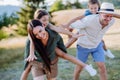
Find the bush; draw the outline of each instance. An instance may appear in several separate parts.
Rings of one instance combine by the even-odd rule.
[[[16,32],[20,35],[25,36],[28,34],[26,30],[22,28],[21,28]]]
[[[1,30],[0,31],[0,40],[8,37],[8,34],[7,34]]]

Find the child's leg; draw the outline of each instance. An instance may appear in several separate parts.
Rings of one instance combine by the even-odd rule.
[[[78,39],[76,38],[73,37],[69,38],[68,42],[65,44],[65,47],[68,48]],[[78,32],[75,34],[80,34]]]
[[[74,37],[70,38],[69,40],[65,45],[66,48],[68,48],[78,39],[76,38],[72,38]]]
[[[106,48],[105,42],[102,40],[103,44],[103,48],[105,52],[105,55],[110,58],[114,58],[115,57],[110,50]]]
[[[31,65],[29,63],[27,67],[25,70],[24,70],[21,76],[20,80],[27,80],[27,78],[29,74],[31,69]]]
[[[102,40],[103,44],[103,48],[106,52],[107,50],[107,48],[105,44],[104,40]]]

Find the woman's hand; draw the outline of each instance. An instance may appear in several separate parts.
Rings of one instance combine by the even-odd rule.
[[[35,60],[33,59],[37,59],[37,57],[33,54],[31,54],[28,56],[29,57],[24,60],[29,62]]]

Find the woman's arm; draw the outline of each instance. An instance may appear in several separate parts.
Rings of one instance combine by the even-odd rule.
[[[31,38],[29,34],[28,33],[28,37],[30,41],[30,52],[28,58],[25,60],[29,62],[35,60],[33,59],[37,59],[37,58],[34,54],[34,45]]]

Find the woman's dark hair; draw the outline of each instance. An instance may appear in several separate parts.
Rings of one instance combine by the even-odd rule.
[[[34,15],[34,19],[41,19],[43,16],[48,15],[50,14],[45,10],[43,9],[39,9],[35,11]]]
[[[100,7],[100,1],[98,0],[90,0],[88,1],[88,5],[91,4],[98,4],[99,9]]]
[[[43,44],[40,39],[36,38],[34,34],[33,33],[33,28],[35,28],[37,26],[42,26],[42,23],[40,21],[36,20],[33,20],[29,22],[28,25],[28,33],[29,33],[33,43],[34,43],[35,49],[40,55],[44,62],[48,70],[51,72],[50,65],[50,58],[48,57],[48,53],[47,53],[45,48]]]

